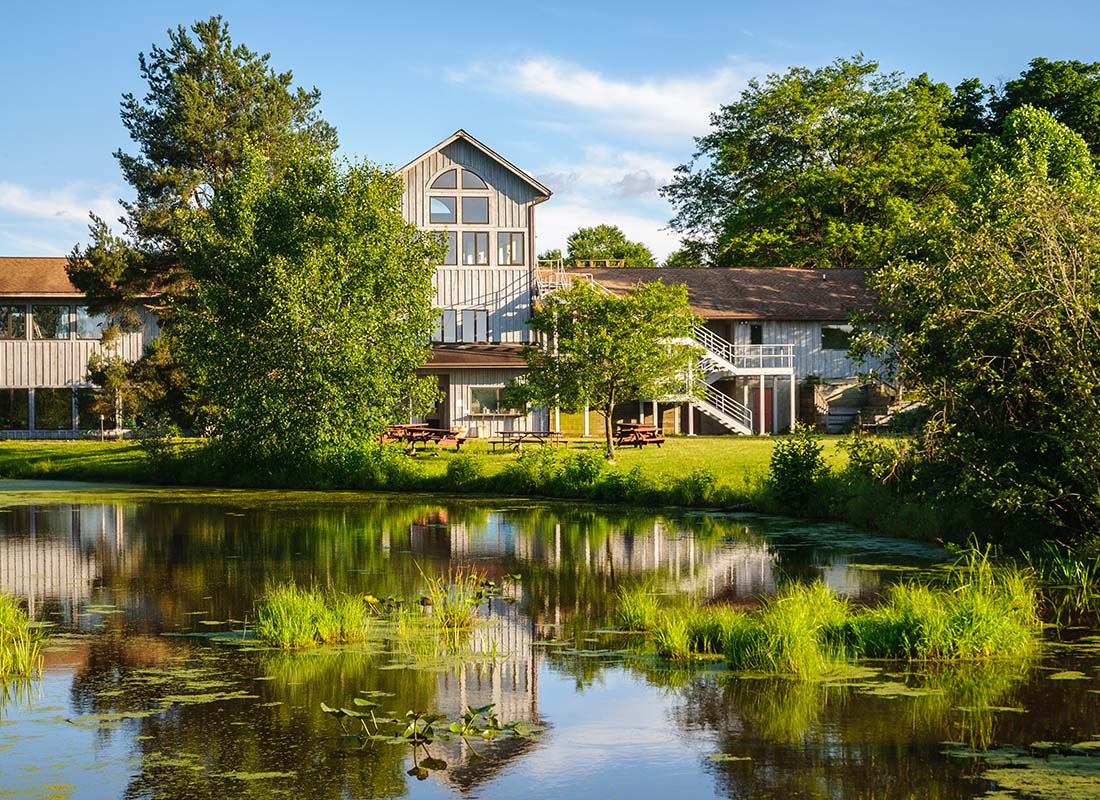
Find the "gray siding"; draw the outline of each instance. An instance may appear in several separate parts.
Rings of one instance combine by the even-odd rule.
[[[541,408],[530,408],[526,416],[474,416],[469,413],[471,387],[505,386],[511,380],[521,374],[521,370],[484,368],[455,370],[449,373],[450,389],[446,401],[449,405],[449,417],[452,426],[462,428],[465,433],[473,433],[480,425],[490,437],[502,430],[549,430],[549,419],[546,410]]]
[[[750,328],[753,323],[763,325],[763,344],[793,344],[794,364],[797,379],[801,381],[812,374],[824,379],[831,380],[853,377],[858,373],[864,373],[871,369],[880,369],[881,365],[874,359],[860,365],[850,359],[845,351],[835,350],[822,350],[821,345],[821,326],[836,326],[844,323],[813,321],[716,320],[707,322],[706,327],[736,345],[750,345]]]
[[[494,343],[520,343],[528,341],[528,328],[526,324],[530,313],[530,286],[529,273],[525,267],[437,267],[434,278],[436,293],[435,306],[441,309],[486,309],[489,313],[489,327],[490,341]]]

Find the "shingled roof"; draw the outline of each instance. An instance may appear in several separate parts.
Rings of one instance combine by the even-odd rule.
[[[524,345],[514,344],[434,344],[431,357],[422,369],[429,370],[442,370],[460,368],[486,367],[491,368],[526,368],[526,362],[522,353]]]
[[[607,268],[603,269],[569,269],[571,273],[589,275],[602,286],[615,293],[623,293],[639,283],[659,280],[666,284],[686,284],[692,310],[705,319],[797,320],[846,321],[852,313],[872,309],[876,297],[866,286],[866,271],[855,269],[810,270],[787,268],[758,269],[754,268],[669,269],[663,268]]]
[[[17,296],[38,297],[79,297],[83,295],[71,282],[66,271],[67,258],[47,257],[0,257],[0,296],[9,297]]]

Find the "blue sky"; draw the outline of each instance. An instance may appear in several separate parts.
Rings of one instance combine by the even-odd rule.
[[[973,76],[995,83],[1016,77],[1033,57],[1100,61],[1100,5],[1092,2],[804,2],[600,3],[322,2],[122,3],[98,2],[8,3],[0,30],[0,255],[63,255],[86,236],[89,209],[114,220],[117,199],[128,195],[112,153],[133,148],[118,118],[120,94],[141,91],[136,56],[155,42],[164,44],[166,29],[217,13],[228,19],[235,40],[272,55],[273,67],[293,70],[296,83],[321,89],[323,115],[338,128],[343,153],[398,166],[462,127],[556,190],[538,212],[538,249],[560,246],[570,230],[604,222],[616,223],[664,257],[677,243],[666,225],[672,211],[656,192],[677,165],[691,158],[694,136],[707,132],[708,113],[738,97],[747,80],[798,65],[817,66],[861,51],[887,68],[951,83]]]

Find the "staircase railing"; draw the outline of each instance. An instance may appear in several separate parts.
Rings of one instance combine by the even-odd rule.
[[[794,346],[790,344],[750,345],[735,345],[704,327],[699,326],[694,329],[694,337],[697,343],[706,350],[713,360],[722,365],[735,370],[743,371],[794,368]]]
[[[753,413],[751,409],[738,401],[709,384],[702,383],[702,395],[699,399],[730,419],[741,425],[749,431],[753,431]]]

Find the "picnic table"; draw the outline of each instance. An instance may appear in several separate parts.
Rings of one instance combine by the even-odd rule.
[[[656,444],[659,448],[665,440],[658,426],[638,423],[617,422],[616,447],[633,446],[639,448],[651,444]]]
[[[381,438],[382,442],[403,442],[406,446],[406,453],[415,454],[417,444],[429,444],[433,443],[442,446],[452,444],[458,451],[467,438],[458,428],[434,428],[425,423],[411,423],[405,424],[388,426]]]
[[[562,433],[546,430],[503,430],[498,433],[500,438],[491,440],[492,451],[495,451],[498,445],[506,449],[519,450],[524,443],[536,443],[541,445],[550,444],[556,444],[562,442]]]

